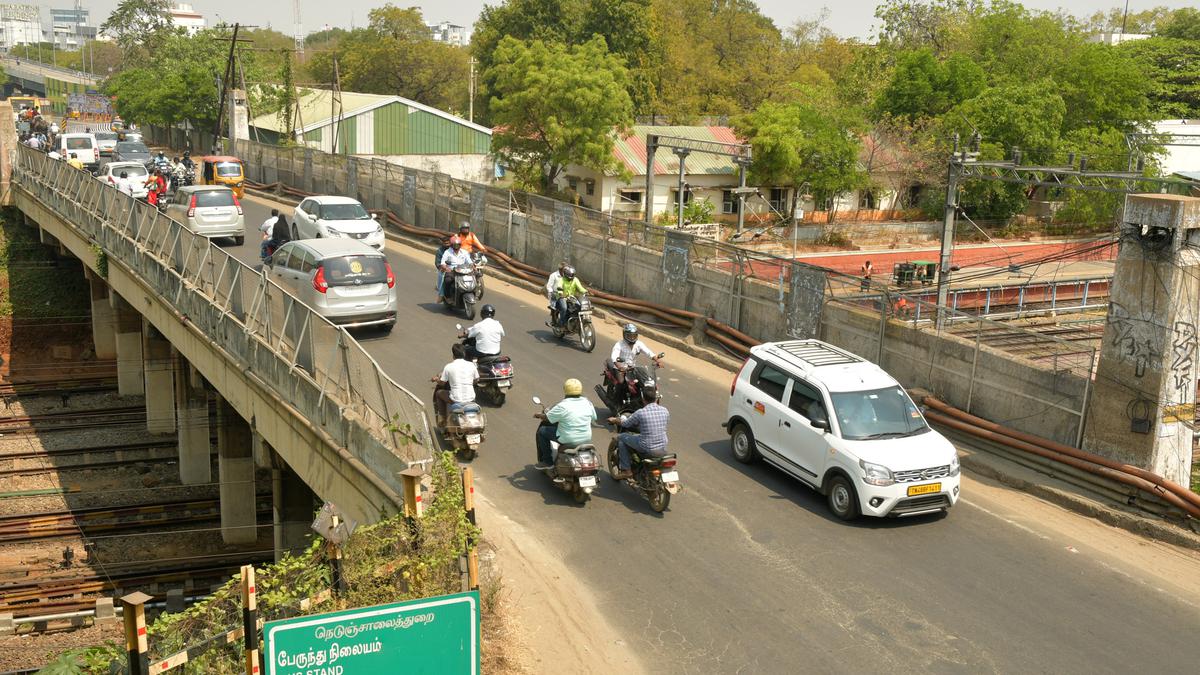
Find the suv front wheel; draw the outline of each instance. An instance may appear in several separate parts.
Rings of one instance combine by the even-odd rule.
[[[749,464],[754,462],[757,458],[757,452],[752,432],[747,427],[745,424],[739,423],[734,426],[731,436],[731,446],[734,457],[740,462],[744,464]]]
[[[827,491],[827,500],[830,509],[837,518],[848,522],[858,517],[859,513],[858,497],[852,484],[845,476],[838,474],[830,478]]]

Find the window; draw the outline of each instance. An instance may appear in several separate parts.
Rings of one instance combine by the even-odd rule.
[[[386,279],[386,264],[383,256],[355,255],[326,259],[322,264],[326,273],[326,279],[330,286],[385,283]]]
[[[292,267],[302,273],[309,273],[316,267],[315,258],[312,252],[304,249],[296,248],[296,255],[293,255],[290,262]]]
[[[272,256],[272,264],[277,267],[288,267],[290,254],[296,249],[292,246],[285,246],[276,251]]]
[[[69,150],[92,149],[92,142],[90,138],[86,137],[73,137],[65,139],[66,147]]]
[[[693,198],[693,193],[691,189],[684,189],[684,205],[691,203]],[[672,190],[672,204],[677,208],[679,204],[679,190]]]
[[[872,210],[876,208],[876,201],[873,192],[869,190],[865,190],[860,194],[859,205],[859,209],[865,209]]]
[[[241,164],[234,162],[224,162],[216,165],[217,175],[223,177],[238,177],[242,175],[242,171]]]
[[[842,437],[851,440],[863,440],[880,438],[909,436],[924,433],[929,429],[919,411],[899,385],[887,388],[875,390],[831,394],[832,402],[837,415]]]
[[[629,190],[618,190],[617,192],[618,202],[622,204],[635,204],[639,205],[642,203],[643,195],[643,191]]]
[[[737,214],[739,211],[740,201],[737,194],[732,190],[722,190],[722,214]]]
[[[816,388],[805,382],[793,379],[793,385],[788,404],[790,409],[808,419],[829,419],[824,410],[824,405],[822,395]]]
[[[771,188],[769,202],[771,209],[780,213],[786,213],[789,208],[787,196],[788,196],[788,188]]]
[[[751,377],[751,384],[764,393],[782,402],[789,376],[781,371],[766,363],[759,366]]]
[[[371,220],[370,215],[361,204],[355,203],[350,204],[324,204],[319,207],[319,214],[321,219],[342,221],[347,220]]]
[[[571,190],[577,192],[577,188],[578,184],[577,179],[573,178],[568,178],[568,185]]]
[[[219,207],[234,206],[234,197],[232,191],[225,189],[221,190],[203,190],[194,192],[195,204],[198,207]]]
[[[591,180],[585,181],[586,190],[586,194],[590,196],[594,195],[595,191],[595,181]]]

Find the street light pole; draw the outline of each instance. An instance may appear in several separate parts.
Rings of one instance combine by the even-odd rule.
[[[685,168],[686,159],[691,151],[683,148],[673,148],[673,152],[679,159],[678,183],[677,194],[678,205],[677,214],[677,227],[682,227],[683,223],[684,204]]]

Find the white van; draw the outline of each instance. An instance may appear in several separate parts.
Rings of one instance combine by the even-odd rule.
[[[949,510],[959,498],[960,466],[955,447],[931,427],[900,384],[879,367],[855,355],[818,340],[797,340],[762,344],[753,348],[733,383],[724,425],[731,435],[732,454],[739,462],[750,463],[759,457],[827,496],[829,507],[836,517],[849,521],[861,514],[883,517],[908,516]]]
[[[70,159],[70,154],[74,153],[77,157],[93,173],[99,168],[99,146],[96,137],[90,133],[66,133],[59,136],[58,151],[64,161]]]

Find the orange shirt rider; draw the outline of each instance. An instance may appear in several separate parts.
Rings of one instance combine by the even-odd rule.
[[[464,221],[460,226],[458,236],[461,241],[461,250],[471,254],[485,252],[485,248],[483,244],[470,230],[470,223]]]

